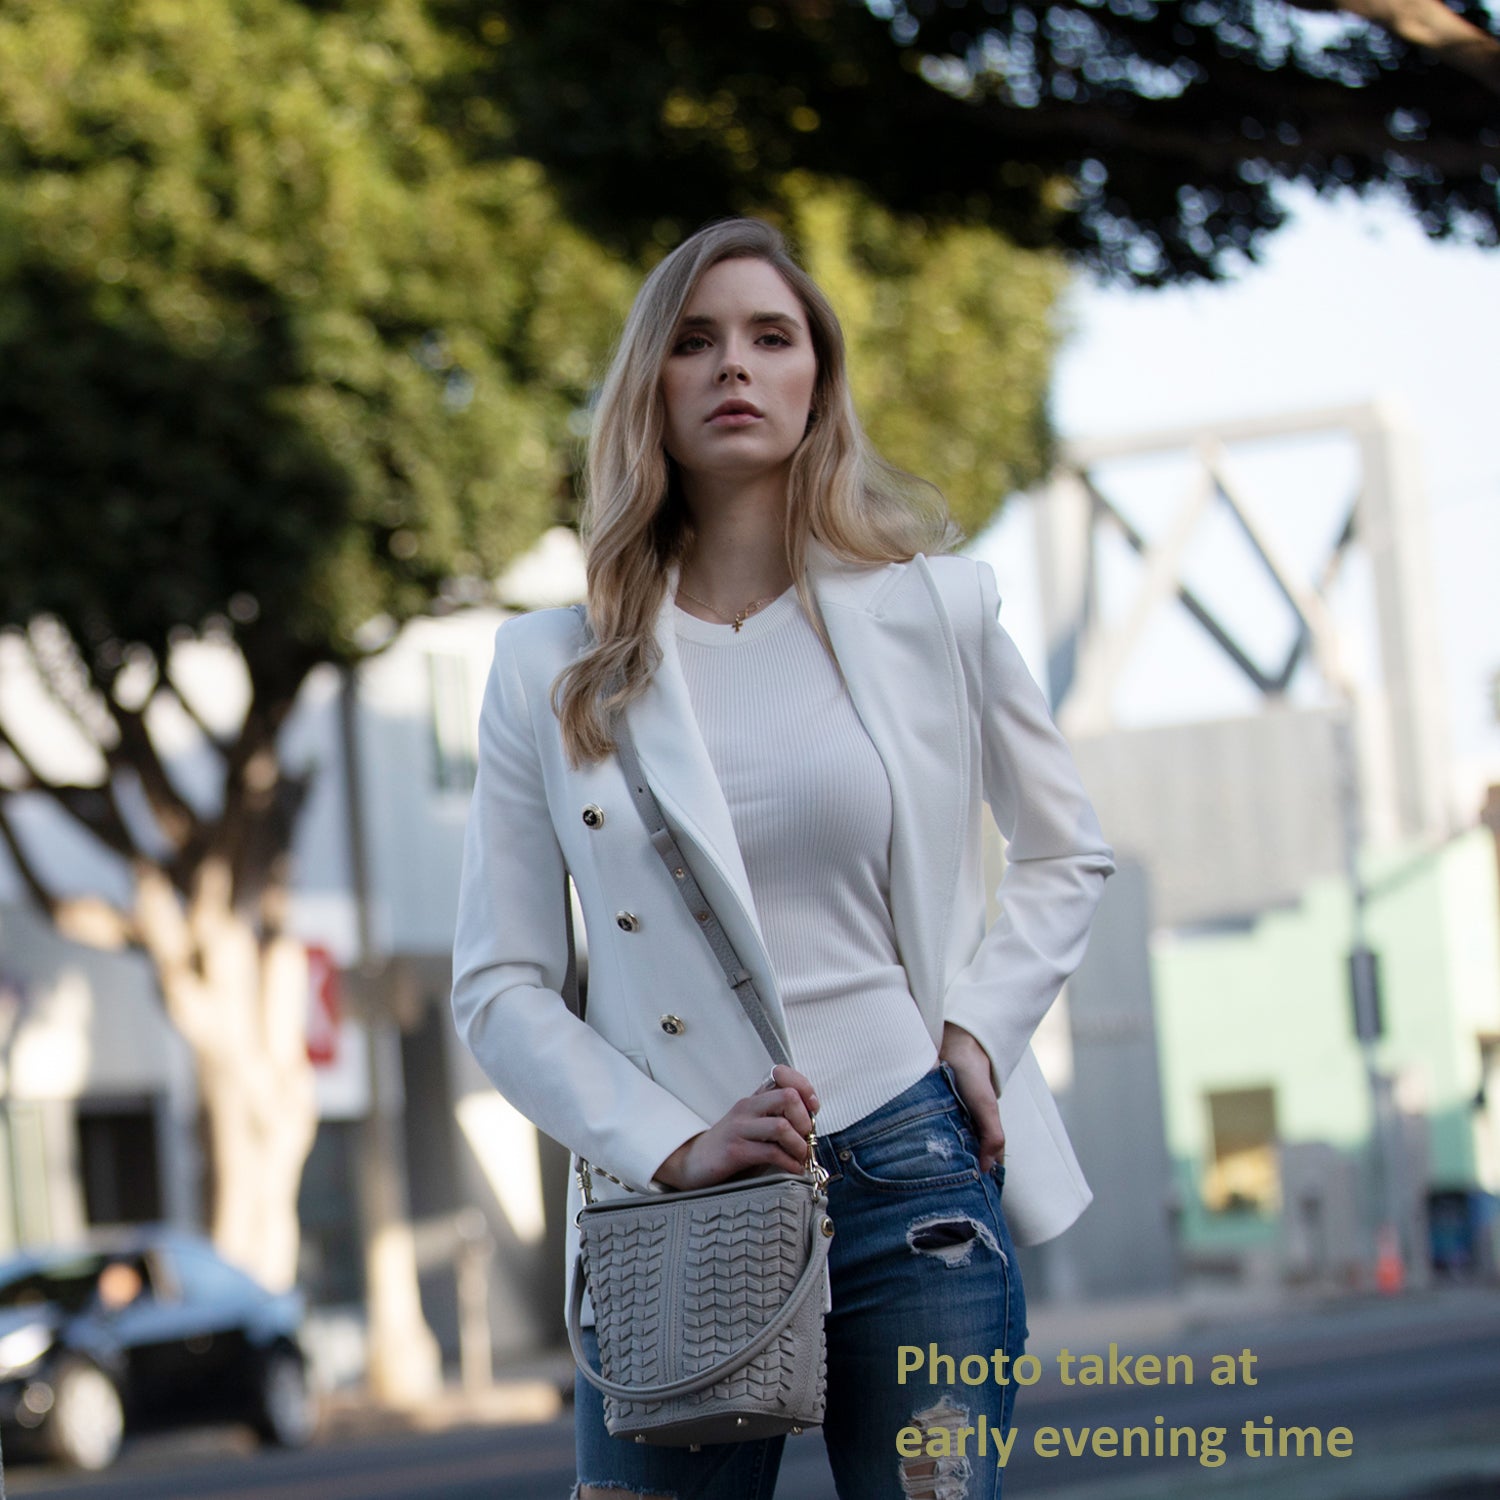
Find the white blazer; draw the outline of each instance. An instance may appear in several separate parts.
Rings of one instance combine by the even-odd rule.
[[[635,812],[616,760],[570,768],[549,699],[554,679],[584,646],[584,626],[571,609],[520,615],[501,626],[481,717],[479,771],[467,829],[454,955],[454,1009],[459,1032],[499,1091],[549,1136],[641,1190],[669,1153],[762,1083],[769,1060]],[[948,1019],[971,1031],[991,1057],[1007,1136],[1005,1209],[1016,1240],[1032,1244],[1062,1232],[1092,1197],[1028,1044],[1034,1028],[1083,954],[1088,926],[1112,860],[1066,747],[998,616],[996,583],[988,565],[953,555],[875,567],[847,565],[816,545],[810,561],[811,584],[856,709],[888,772],[893,805],[890,900],[898,949],[920,1012],[936,1045]],[[785,1017],[725,800],[697,725],[677,656],[670,588],[655,630],[662,658],[646,692],[626,710],[642,766],[698,880],[786,1040]],[[587,927],[589,967],[587,1022],[572,1016],[560,995],[567,959],[563,898],[565,871],[572,873]],[[998,919],[986,932],[980,825],[986,802],[1008,844]]]

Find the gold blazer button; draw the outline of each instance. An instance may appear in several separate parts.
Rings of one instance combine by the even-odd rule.
[[[592,830],[596,830],[605,824],[605,814],[602,808],[594,804],[588,804],[582,810],[581,817],[585,825]]]
[[[618,928],[623,931],[629,933],[638,931],[640,926],[639,919],[632,913],[628,911],[621,911],[616,914],[615,920]]]
[[[660,1017],[660,1025],[663,1032],[669,1035],[675,1036],[682,1034],[685,1029],[685,1022],[675,1015],[667,1014]]]

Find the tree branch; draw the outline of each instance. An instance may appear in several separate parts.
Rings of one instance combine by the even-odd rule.
[[[43,775],[1,722],[0,743],[19,763],[27,779],[26,786],[4,789],[1,793],[34,791],[47,795],[65,812],[110,850],[128,859],[137,856],[139,851],[121,814],[112,788],[108,783],[98,786],[57,783]]]
[[[1026,112],[997,107],[992,116],[996,137],[1007,135],[1025,141],[1067,142],[1073,150],[1096,152],[1104,145],[1116,156],[1133,153],[1159,160],[1174,158],[1203,172],[1228,173],[1247,160],[1260,160],[1295,174],[1306,168],[1310,158],[1344,156],[1356,161],[1370,158],[1372,145],[1368,131],[1334,111],[1303,130],[1291,144],[1271,136],[1251,142],[1235,131],[1211,132],[1183,112],[1175,101],[1158,101],[1129,113],[1106,105],[1070,105],[1066,111]],[[1430,165],[1448,177],[1476,175],[1483,166],[1500,163],[1500,149],[1475,141],[1446,140],[1390,142],[1387,148],[1416,163]]]
[[[135,921],[140,943],[155,964],[170,1015],[193,1046],[212,1052],[226,1040],[213,1026],[213,1000],[202,967],[204,935],[194,929],[203,919],[204,894],[200,892],[193,897],[194,920],[185,912],[176,885],[161,867],[142,859],[135,866]]]
[[[39,681],[51,699],[69,715],[85,739],[103,757],[107,757],[113,726],[107,714],[102,714],[96,695],[89,690],[87,673],[76,647],[65,626],[55,619],[41,618],[31,622],[22,634],[28,655]]]
[[[6,729],[4,723],[0,721],[0,746],[7,750],[19,764],[26,779],[26,785],[6,789],[13,791],[26,791],[36,789],[53,790],[35,768],[34,764]]]
[[[179,685],[167,664],[163,663],[160,668],[161,684],[172,696],[209,745],[222,757],[227,756],[230,747],[229,742],[214,731]]]
[[[51,919],[55,919],[57,900],[44,884],[21,844],[8,815],[4,799],[0,797],[0,839],[4,842],[19,876],[38,907]]]
[[[59,897],[48,890],[19,840],[5,807],[4,800],[0,798],[0,840],[6,847],[21,879],[33,899],[61,936],[98,948],[111,949],[127,946],[138,941],[137,933],[127,917],[103,898],[93,896]]]
[[[143,713],[122,706],[107,686],[98,684],[101,695],[119,733],[119,743],[106,754],[111,766],[125,765],[137,774],[158,827],[174,851],[181,851],[201,833],[201,821],[196,811],[176,788],[150,736]]]
[[[202,830],[197,813],[175,788],[150,738],[143,714],[120,703],[113,690],[114,684],[103,680],[95,663],[78,646],[71,632],[61,620],[49,618],[36,621],[26,631],[27,646],[36,672],[51,697],[65,709],[103,757],[110,772],[123,765],[136,772],[161,834],[178,853]]]
[[[272,871],[291,839],[291,825],[305,789],[305,779],[287,776],[280,762],[278,736],[295,696],[278,692],[268,700],[264,695],[253,696],[226,768],[222,811],[209,837],[210,848],[225,859],[235,902],[257,900],[264,877]]]
[[[101,897],[96,896],[64,897],[58,902],[54,917],[55,926],[61,936],[94,948],[115,949],[140,945],[139,932],[127,916]]]
[[[1440,0],[1336,0],[1336,4],[1317,4],[1307,0],[1290,0],[1300,8],[1322,10],[1336,8],[1360,16],[1456,70],[1464,72],[1495,93],[1500,94],[1500,40],[1452,10]]]

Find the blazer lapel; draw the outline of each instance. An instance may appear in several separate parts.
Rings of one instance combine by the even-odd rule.
[[[814,541],[809,556],[812,587],[855,708],[886,768],[892,795],[891,906],[898,947],[915,995],[930,1013],[945,991],[944,966],[963,850],[963,818],[970,778],[967,700],[956,646],[926,561],[919,556],[902,568],[876,568],[846,564]],[[662,659],[646,691],[625,710],[643,768],[673,828],[705,859],[695,872],[784,1032],[781,1007],[732,820],[695,717],[678,654],[672,611],[673,577],[654,631]],[[725,896],[735,897],[745,919],[723,906]]]
[[[743,906],[758,939],[762,939],[749,882],[725,798],[698,725],[680,663],[673,620],[674,570],[654,631],[661,658],[644,694],[627,706],[626,713],[643,769],[671,825],[715,865],[718,874]],[[729,921],[721,911],[720,918],[728,927]]]
[[[891,906],[898,947],[916,998],[926,1007],[936,1006],[945,991],[944,965],[963,851],[964,814],[970,778],[967,700],[956,646],[926,560],[920,556],[900,569],[857,568],[842,563],[814,543],[814,590],[854,705],[886,768],[892,793]]]

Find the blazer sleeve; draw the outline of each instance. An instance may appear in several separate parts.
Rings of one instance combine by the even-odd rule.
[[[634,1065],[622,1052],[569,1010],[560,992],[566,972],[565,863],[551,817],[537,734],[509,626],[501,626],[481,713],[478,773],[466,828],[454,948],[452,1001],[458,1032],[498,1091],[548,1135],[640,1190],[650,1190],[653,1170],[680,1144],[706,1128],[708,1123]],[[558,733],[549,705],[546,731]]]
[[[1084,954],[1091,919],[1114,863],[1065,741],[1053,723],[1044,698],[998,618],[999,600],[992,568],[980,562],[979,722],[984,797],[1006,842],[1007,867],[997,891],[999,915],[945,994],[944,1018],[971,1032],[990,1056],[997,1080],[1003,1083],[1021,1059],[1037,1025]]]

